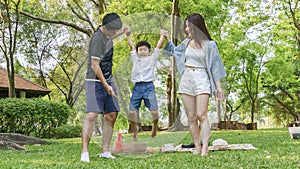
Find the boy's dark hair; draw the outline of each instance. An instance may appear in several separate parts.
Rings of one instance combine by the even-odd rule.
[[[118,30],[122,28],[122,22],[119,15],[116,13],[109,13],[105,15],[102,22],[102,25],[106,27],[106,29],[111,30]]]
[[[136,51],[138,51],[138,47],[143,46],[149,47],[148,48],[150,52],[151,50],[151,45],[146,41],[141,41],[137,43],[136,46]]]

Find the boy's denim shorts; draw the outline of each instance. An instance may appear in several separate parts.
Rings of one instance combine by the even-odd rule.
[[[155,87],[152,81],[150,82],[136,82],[132,90],[132,95],[130,99],[130,103],[129,110],[132,111],[138,111],[141,105],[142,100],[144,100],[144,103],[147,108],[151,111],[158,110],[157,100],[156,95]]]
[[[97,113],[105,114],[113,112],[119,112],[120,110],[119,106],[118,99],[113,97],[107,93],[106,89],[103,86],[101,82],[97,81],[86,81],[85,87],[86,93],[86,112],[99,112]],[[108,83],[113,89],[116,95],[117,95],[117,91],[115,86],[112,81],[111,83]]]

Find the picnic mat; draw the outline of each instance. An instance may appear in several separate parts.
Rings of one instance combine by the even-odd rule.
[[[194,150],[194,148],[182,148],[182,146],[181,144],[174,147],[170,146],[170,144],[167,144],[161,147],[147,147],[146,144],[123,144],[122,149],[121,151],[112,146],[110,148],[111,152],[115,154],[125,153],[147,153],[164,152],[168,153],[175,152],[193,152]],[[217,146],[209,146],[209,150],[211,151],[215,151],[234,150],[256,150],[258,149],[251,144],[228,144],[230,145],[222,146],[223,147]]]
[[[110,145],[109,149],[110,149],[113,154],[126,153],[141,153],[148,152],[146,153],[161,152],[193,152],[194,148],[192,147],[188,148],[184,147],[184,149],[182,144],[180,144],[175,146],[174,143],[163,144],[162,147],[150,147],[143,143],[128,144],[124,143],[123,137],[121,132],[119,132],[115,141],[114,145]],[[210,151],[225,150],[255,150],[258,148],[256,148],[251,144],[228,144],[226,140],[221,139],[217,139],[212,142],[212,146],[208,146]]]
[[[290,127],[288,128],[290,136],[292,139],[300,139],[300,127]]]
[[[251,144],[229,144],[229,145],[221,147],[213,146],[209,146],[209,150],[212,151],[230,150],[256,150],[258,149]],[[180,148],[175,151],[182,152],[193,152],[194,150],[194,148]]]

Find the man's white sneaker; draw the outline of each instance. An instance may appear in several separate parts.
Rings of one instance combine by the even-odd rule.
[[[85,152],[81,154],[81,161],[84,162],[90,162],[89,157],[89,156],[88,152]]]
[[[100,154],[100,157],[103,158],[111,159],[115,159],[117,157],[112,156],[110,152],[104,152]]]

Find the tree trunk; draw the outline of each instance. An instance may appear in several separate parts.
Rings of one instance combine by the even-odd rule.
[[[98,5],[99,11],[99,15],[102,15],[105,11],[105,4],[104,0],[99,0],[99,7]]]
[[[15,86],[14,71],[14,65],[12,64],[8,65],[7,64],[7,68],[9,83],[9,89],[8,93],[9,91],[8,96],[10,98],[14,98],[16,97]],[[14,62],[14,58],[12,57],[10,57],[10,59],[12,63]]]
[[[174,57],[171,57],[171,64],[167,79],[167,92],[168,102],[167,107],[168,105],[169,121],[168,126],[171,127],[175,122],[179,115],[180,105],[179,101],[177,97],[177,93],[175,71],[175,61]],[[171,19],[172,19],[172,28],[171,33],[174,44],[177,45],[177,43],[180,31],[179,32],[181,21],[180,23],[179,14],[179,10],[178,6],[179,2],[178,0],[173,0]],[[179,119],[179,123],[181,123],[180,118]]]
[[[9,149],[14,150],[25,151],[25,148],[15,143],[10,141],[6,141],[0,140],[0,149]]]
[[[251,100],[251,123],[254,123],[254,119],[255,109],[255,101],[253,100]]]
[[[167,76],[167,80],[166,82],[167,90],[166,88],[168,102],[167,102],[168,118],[168,127],[172,126],[172,125],[175,121],[174,113],[173,111],[172,96],[172,76],[170,71]]]
[[[168,131],[172,132],[181,131],[189,130],[189,126],[184,126],[181,121],[180,118],[181,112],[178,116],[178,117],[173,124],[173,125],[168,128]]]
[[[23,150],[27,150],[22,146],[25,145],[31,145],[40,144],[44,144],[49,143],[45,140],[43,140],[36,138],[24,135],[15,133],[0,133],[0,149],[9,149],[22,151]]]
[[[2,23],[1,27],[2,41],[1,48],[4,54],[3,54],[6,60],[6,66],[8,73],[9,85],[9,89],[8,96],[11,97],[16,97],[15,87],[14,72],[14,57],[16,49],[17,38],[19,22],[19,6],[21,1],[19,0],[12,3],[9,2],[11,1],[4,1],[3,6],[3,7],[5,11],[0,10],[0,15]],[[13,14],[11,8],[15,10]],[[13,4],[15,6],[10,6]]]

